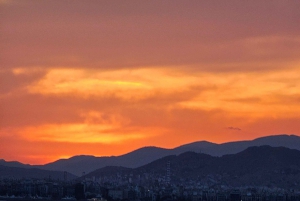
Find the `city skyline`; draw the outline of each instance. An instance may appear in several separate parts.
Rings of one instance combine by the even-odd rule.
[[[125,1],[90,1],[89,3],[81,1],[25,1],[4,0],[0,2],[1,9],[0,92],[0,158],[34,164],[41,164],[76,155],[88,155],[103,156],[120,155],[145,146],[155,146],[169,148],[196,141],[204,140],[216,143],[253,139],[264,136],[280,134],[289,134],[300,135],[300,6],[300,2],[279,0],[242,2],[233,0],[225,2],[220,0],[210,1]]]

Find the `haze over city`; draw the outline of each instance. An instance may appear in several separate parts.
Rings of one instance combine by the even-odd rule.
[[[0,20],[1,33],[0,38],[0,158],[32,164],[42,164],[77,155],[111,156],[123,154],[144,146],[153,146],[172,148],[186,143],[204,140],[217,143],[253,139],[264,136],[278,134],[300,134],[300,1],[277,0],[265,1],[214,0],[210,1],[78,1],[0,0],[1,15]]]

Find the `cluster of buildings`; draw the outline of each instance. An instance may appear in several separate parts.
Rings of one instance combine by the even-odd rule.
[[[41,180],[42,179],[0,179],[0,200],[3,200],[4,198],[13,200],[13,199],[17,200],[23,198],[28,200],[33,199],[58,199],[70,196],[74,196],[75,192],[75,188],[69,183],[58,181],[53,181],[45,179]]]
[[[210,183],[189,180],[178,182],[172,182],[168,176],[164,178],[148,178],[148,180],[142,179],[144,177],[131,175],[116,175],[112,177],[107,176],[103,177],[81,178],[80,180],[68,181],[52,181],[48,179],[41,180],[37,179],[23,179],[19,180],[11,179],[0,179],[0,200],[60,200],[90,200],[92,201],[103,200],[114,201],[112,200],[125,201],[161,201],[165,200],[198,201],[300,201],[300,189],[287,189],[264,187],[254,187],[246,186],[237,188],[219,184],[207,185]]]

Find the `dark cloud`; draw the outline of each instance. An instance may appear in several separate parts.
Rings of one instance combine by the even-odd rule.
[[[226,128],[226,129],[232,130],[240,131],[243,130],[237,127],[234,127],[231,126]]]

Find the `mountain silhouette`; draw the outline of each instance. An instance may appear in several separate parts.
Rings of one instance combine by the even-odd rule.
[[[68,180],[72,180],[76,178],[78,178],[74,175],[69,173],[67,173],[60,171],[54,171],[44,170],[36,168],[26,168],[16,167],[12,167],[1,165],[0,166],[0,178],[20,179],[25,178],[32,179],[30,178],[39,179],[44,179],[59,180],[63,181],[65,178]],[[66,173],[66,177],[65,176]]]
[[[158,159],[171,155],[178,155],[188,151],[206,154],[213,156],[221,156],[229,154],[235,154],[253,146],[257,146],[268,145],[274,147],[278,147],[280,146],[292,149],[296,149],[300,150],[300,137],[295,135],[275,135],[273,136],[262,137],[253,140],[232,142],[218,144],[205,141],[200,141],[187,144],[171,149],[155,147],[144,147],[123,155],[106,157],[98,157],[85,155],[75,156],[68,159],[62,159],[43,165],[34,166],[26,165],[16,162],[12,162],[0,161],[0,165],[15,167],[30,168],[34,167],[47,170],[66,171],[78,176],[81,176],[83,172],[88,173],[100,168],[108,166],[121,166],[129,168],[136,168],[147,164]]]
[[[166,164],[170,162],[172,182],[176,183],[185,180],[195,180],[196,178],[204,182],[206,179],[213,180],[212,184],[227,184],[233,186],[243,186],[247,185],[264,186],[273,186],[286,188],[295,187],[300,187],[300,151],[283,147],[260,146],[258,147],[250,147],[240,153],[227,155],[220,157],[207,155],[207,154],[191,152],[186,152],[176,156],[176,155],[167,156],[140,167],[139,168],[107,167],[96,170],[86,175],[85,178],[94,177],[108,177],[118,175],[143,175],[147,174],[153,177],[158,177],[163,178],[166,174]]]

